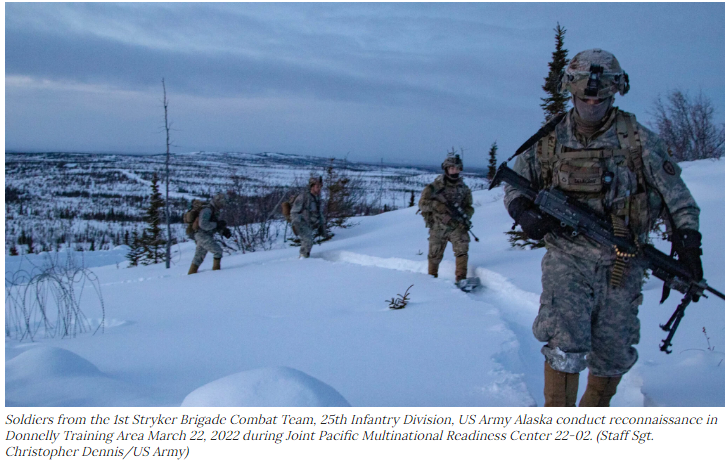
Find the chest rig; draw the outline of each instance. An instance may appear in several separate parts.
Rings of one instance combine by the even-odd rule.
[[[569,148],[558,142],[556,129],[539,140],[536,146],[536,155],[540,165],[542,186],[559,188],[575,198],[609,217],[612,221],[614,234],[628,238],[647,234],[650,229],[650,223],[647,188],[644,176],[642,146],[634,115],[616,109],[610,123],[605,123],[604,128],[614,126],[619,144],[618,148],[584,149],[575,149]],[[619,254],[617,249],[617,259],[611,279],[611,284],[616,287],[620,285],[624,267],[630,255]]]

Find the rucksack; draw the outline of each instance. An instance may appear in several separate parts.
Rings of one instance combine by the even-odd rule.
[[[285,219],[288,223],[291,223],[291,212],[292,206],[294,203],[297,197],[297,195],[293,195],[289,200],[282,203],[281,206],[281,211]]]
[[[193,236],[199,228],[199,215],[201,211],[205,206],[206,203],[204,201],[197,199],[193,199],[190,204],[189,210],[183,214],[183,222],[187,224],[186,233],[189,237]]]

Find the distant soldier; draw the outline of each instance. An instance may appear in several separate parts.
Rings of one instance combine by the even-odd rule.
[[[222,256],[222,249],[219,244],[214,239],[214,234],[219,232],[223,236],[227,238],[231,237],[231,231],[227,226],[225,221],[220,219],[220,212],[224,207],[226,203],[226,196],[221,193],[214,196],[212,200],[208,203],[203,205],[198,215],[191,224],[194,239],[196,243],[196,250],[188,274],[192,274],[197,273],[199,267],[202,263],[208,251],[213,254],[213,265],[212,270],[220,270],[220,264]]]
[[[449,152],[441,166],[444,173],[436,178],[433,183],[426,186],[419,201],[419,207],[429,232],[428,274],[438,278],[438,268],[443,257],[447,242],[451,242],[456,259],[456,267],[455,274],[457,283],[467,278],[468,256],[470,237],[464,215],[468,221],[474,213],[471,191],[460,176],[463,166],[460,156]]]
[[[291,218],[291,223],[294,233],[300,238],[300,258],[309,258],[311,250],[316,233],[323,235],[325,234],[325,218],[323,212],[320,196],[322,188],[322,177],[311,177],[306,189],[298,195],[293,204],[290,212]]]

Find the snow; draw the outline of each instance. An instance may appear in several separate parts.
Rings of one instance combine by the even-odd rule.
[[[182,407],[350,407],[349,403],[334,389],[322,382],[295,369],[284,367],[263,368],[241,372],[216,380],[197,389],[188,395],[182,403]]]
[[[470,245],[469,275],[481,278],[484,288],[468,295],[454,287],[454,256],[448,247],[438,280],[426,275],[427,233],[415,207],[357,219],[350,229],[337,229],[334,239],[314,248],[310,260],[298,260],[296,247],[223,257],[221,271],[212,272],[209,254],[197,275],[186,275],[195,248],[191,242],[180,245],[180,260],[167,271],[163,264],[134,268],[118,263],[124,248],[85,254],[85,263],[100,280],[106,314],[103,333],[64,339],[36,337],[33,343],[6,337],[6,405],[11,406],[182,406],[525,406],[542,405],[543,356],[531,330],[540,294],[540,262],[545,250],[526,251],[510,249],[504,234],[512,224],[502,204],[502,190],[475,192],[474,231],[482,241]],[[672,355],[658,351],[665,333],[657,326],[666,322],[681,298],[676,292],[660,306],[661,282],[652,277],[645,285],[638,364],[624,377],[612,406],[725,406],[724,301],[713,296],[690,305],[675,337]],[[683,175],[702,210],[705,277],[711,286],[724,291],[724,161],[685,163]],[[386,302],[411,286],[411,302],[403,310],[390,310]],[[98,305],[90,294],[83,302],[88,317],[98,325]],[[6,257],[6,269],[16,268],[20,257]],[[582,373],[580,393],[585,389],[586,373]]]

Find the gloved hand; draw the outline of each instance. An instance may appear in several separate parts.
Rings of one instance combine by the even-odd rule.
[[[692,273],[693,278],[697,281],[703,280],[703,268],[701,260],[702,251],[701,248],[701,242],[702,236],[698,231],[689,229],[675,231],[675,237],[679,240],[675,244],[676,253],[681,264]],[[700,296],[693,296],[693,302],[697,302]]]
[[[217,226],[216,227],[217,231],[222,232],[227,226],[227,225],[226,221],[221,219],[217,222]]]
[[[559,222],[551,216],[541,213],[535,206],[531,200],[521,196],[514,199],[508,207],[508,212],[521,227],[526,236],[533,240],[541,240],[550,232],[561,228]]]
[[[225,238],[231,238],[232,234],[231,230],[229,228],[225,227],[220,233]]]

